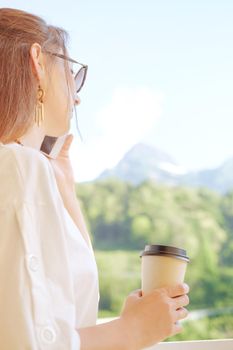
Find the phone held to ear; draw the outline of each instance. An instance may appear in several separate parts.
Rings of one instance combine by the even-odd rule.
[[[40,151],[50,158],[55,159],[56,159],[60,152],[64,143],[65,143],[66,138],[68,135],[66,134],[64,135],[59,137],[45,136],[40,148]]]

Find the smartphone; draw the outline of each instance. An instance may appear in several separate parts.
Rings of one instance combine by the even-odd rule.
[[[47,156],[53,159],[56,159],[60,152],[65,141],[66,140],[67,134],[59,137],[54,137],[46,135],[44,138],[40,148],[40,151],[46,155]]]

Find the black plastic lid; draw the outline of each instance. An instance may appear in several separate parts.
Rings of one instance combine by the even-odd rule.
[[[186,255],[186,251],[183,249],[178,248],[176,247],[161,245],[146,245],[144,251],[141,252],[140,257],[149,255],[151,256],[155,255],[170,256],[176,257],[180,259],[182,259],[188,262],[190,261],[189,257]]]

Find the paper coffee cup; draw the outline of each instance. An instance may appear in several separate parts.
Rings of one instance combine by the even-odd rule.
[[[149,293],[158,288],[170,286],[175,285],[179,283],[183,283],[185,275],[187,265],[190,261],[187,255],[185,250],[175,247],[160,245],[146,245],[144,251],[141,252],[140,257],[142,258],[141,267],[141,272],[142,294],[144,295]]]

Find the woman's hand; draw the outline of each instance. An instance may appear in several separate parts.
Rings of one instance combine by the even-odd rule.
[[[109,322],[85,328],[77,329],[81,340],[81,350],[141,350],[156,344],[164,339],[181,331],[181,327],[178,323],[179,320],[186,317],[187,311],[184,307],[190,302],[186,294],[189,290],[187,285],[178,285],[173,287],[158,289],[143,297],[140,290],[132,292],[127,298],[122,312],[120,317]]]
[[[182,284],[172,287],[157,289],[147,295],[143,296],[141,290],[137,290],[131,293],[127,298],[120,316],[120,318],[124,325],[124,329],[128,331],[127,337],[131,343],[129,349],[139,350],[153,345],[161,341],[182,331],[181,325],[177,322],[187,316],[188,312],[184,307],[190,303],[187,294],[189,291],[188,285]]]

